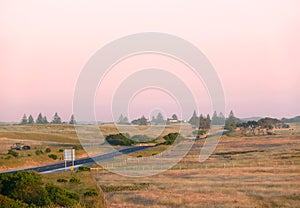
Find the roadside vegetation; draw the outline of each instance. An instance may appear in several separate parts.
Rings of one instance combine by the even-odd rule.
[[[15,207],[27,208],[32,207],[100,207],[98,208],[104,207],[103,203],[103,199],[99,192],[99,191],[88,172],[66,173],[43,175],[33,171],[25,172],[25,170],[10,174],[0,174],[0,204],[2,208]],[[58,176],[63,177],[55,180]]]

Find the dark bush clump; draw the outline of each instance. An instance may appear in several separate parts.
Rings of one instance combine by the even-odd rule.
[[[90,171],[90,167],[84,166],[82,166],[78,168],[78,171]]]
[[[13,150],[8,150],[8,154],[13,156],[14,157],[18,157],[19,155],[19,153]]]
[[[76,204],[79,200],[79,196],[77,193],[64,189],[61,188],[52,184],[47,184],[46,187],[46,189],[51,200],[54,203],[64,207],[71,207]]]
[[[107,142],[112,145],[113,145],[130,146],[136,143],[135,141],[131,140],[129,135],[128,134],[124,134],[118,133],[120,134],[112,134],[107,136],[106,139]]]
[[[64,183],[68,181],[68,180],[63,178],[59,178],[58,180],[57,178],[57,182],[62,183]]]
[[[48,157],[53,159],[54,160],[58,159],[57,158],[57,155],[53,154],[49,154],[51,155],[48,155]]]
[[[75,177],[73,177],[68,181],[71,183],[80,183],[80,179]]]
[[[45,152],[48,153],[52,152],[51,151],[51,149],[50,148],[46,148]]]
[[[36,155],[40,155],[43,154],[43,151],[39,149],[38,148],[35,152]]]
[[[84,193],[84,196],[98,196],[99,194],[96,190],[92,189],[94,190],[89,190]]]

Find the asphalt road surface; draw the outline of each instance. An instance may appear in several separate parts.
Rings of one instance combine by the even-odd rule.
[[[74,164],[75,168],[84,165],[90,165],[95,163],[96,162],[100,161],[104,161],[112,159],[117,156],[124,154],[132,153],[133,152],[146,149],[154,146],[134,146],[136,147],[131,147],[119,150],[114,152],[96,156],[92,157],[82,158],[74,161]],[[61,162],[57,163],[43,166],[34,167],[22,169],[19,169],[11,171],[1,172],[4,173],[11,173],[23,170],[27,171],[32,170],[42,173],[47,173],[64,171],[65,169],[65,162]],[[71,166],[73,162],[67,162],[67,167]]]

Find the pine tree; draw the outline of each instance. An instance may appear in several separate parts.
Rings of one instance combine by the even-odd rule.
[[[55,124],[61,124],[61,119],[58,114],[57,112],[56,112],[53,118],[52,123]]]
[[[193,114],[189,121],[190,124],[194,126],[198,126],[199,124],[199,118],[198,118],[195,110],[194,110]]]
[[[75,124],[76,123],[74,115],[72,114],[70,119],[69,124]]]
[[[38,124],[43,124],[43,117],[41,113],[40,112],[36,120],[37,125]]]
[[[25,113],[22,118],[21,123],[21,124],[25,125],[23,124],[27,124],[28,120],[27,121],[27,117]]]
[[[147,125],[147,120],[144,115],[140,118],[140,125]]]
[[[43,125],[44,124],[48,124],[49,123],[46,116],[44,116],[42,120]]]
[[[234,118],[234,114],[232,110],[231,109],[229,116],[229,118]]]
[[[155,119],[157,124],[161,124],[165,123],[165,121],[162,114],[159,112],[156,117],[156,119]]]
[[[34,120],[31,114],[28,118],[28,124],[34,124]]]

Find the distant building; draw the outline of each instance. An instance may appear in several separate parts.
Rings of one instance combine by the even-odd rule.
[[[167,120],[167,124],[173,124],[180,123],[180,120],[171,118],[168,118]]]

